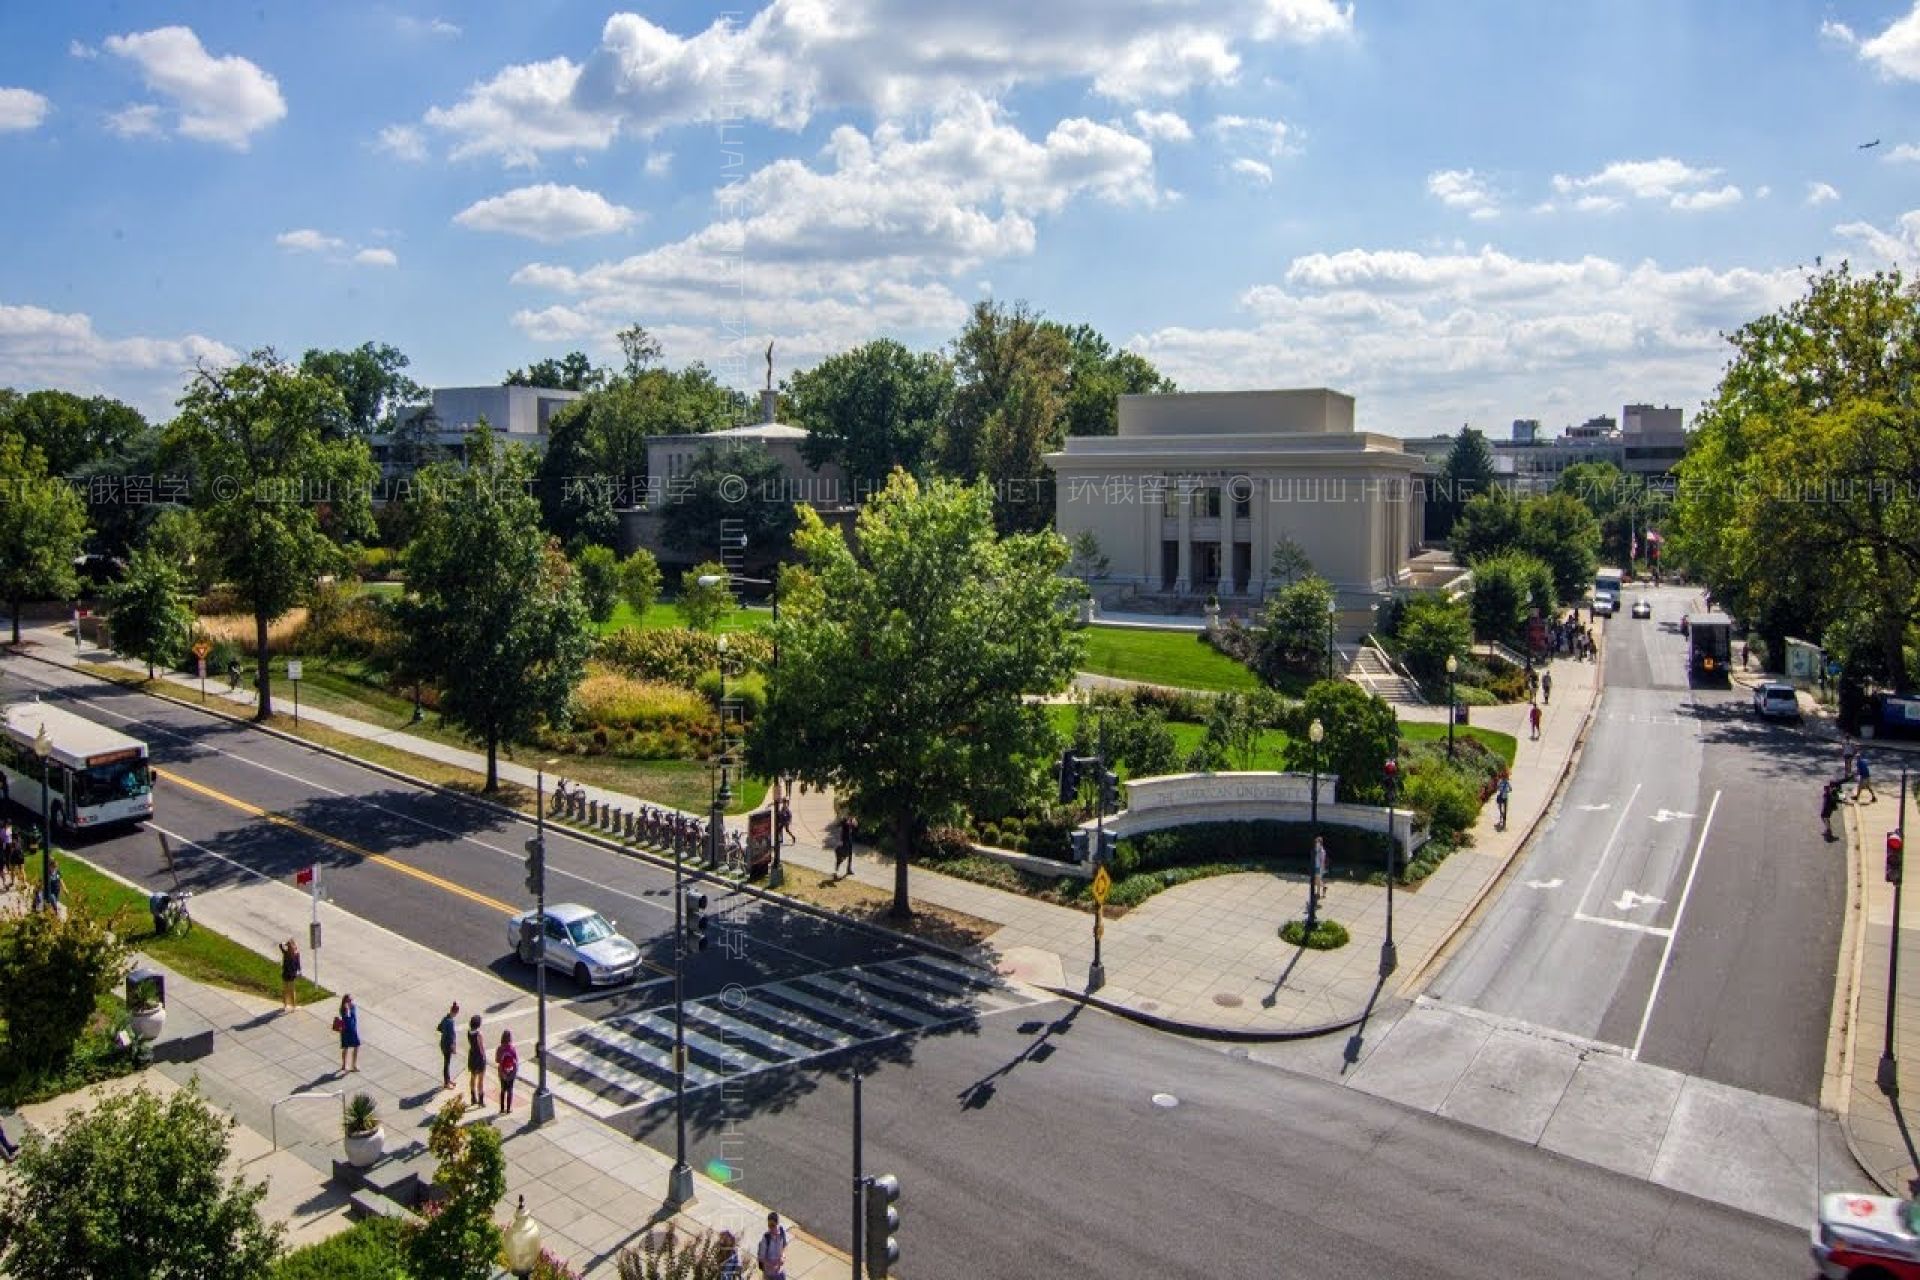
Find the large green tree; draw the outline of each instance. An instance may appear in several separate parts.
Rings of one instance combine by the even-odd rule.
[[[1264,677],[1273,682],[1283,673],[1310,674],[1325,672],[1330,664],[1331,624],[1335,596],[1331,585],[1324,579],[1311,574],[1280,589],[1271,597],[1262,620],[1258,641],[1259,664]]]
[[[1062,328],[1069,347],[1068,377],[1063,408],[1068,436],[1111,436],[1117,433],[1117,402],[1120,395],[1173,392],[1178,387],[1144,357],[1130,351],[1114,349],[1101,333],[1085,323]]]
[[[1052,473],[1041,463],[1041,456],[1062,446],[1067,421],[1064,415],[1072,350],[1065,331],[1025,305],[979,301],[953,347],[956,388],[938,448],[939,469],[950,477],[969,482],[984,475],[994,483],[996,524],[1003,531],[1043,529],[1051,520],[1054,510]]]
[[[784,491],[784,469],[759,442],[704,445],[666,496],[662,511],[661,537],[668,546],[687,553],[719,552],[726,537],[744,538],[733,545],[751,562],[774,558],[785,548],[796,525],[795,500]]]
[[[0,391],[0,432],[15,431],[43,452],[49,472],[57,476],[71,476],[89,464],[114,456],[148,431],[147,421],[136,409],[105,396],[83,397],[67,391],[47,389],[21,394]]]
[[[586,354],[574,351],[559,359],[547,358],[534,362],[525,368],[510,371],[503,380],[503,385],[533,387],[584,392],[599,389],[607,380],[609,372],[595,366]]]
[[[484,743],[487,760],[486,791],[498,790],[498,747],[525,737],[541,722],[564,718],[590,648],[586,614],[572,566],[540,527],[538,506],[527,491],[534,463],[526,449],[495,443],[491,432],[477,431],[468,436],[465,466],[449,464],[433,469],[420,497],[418,533],[403,555],[409,592],[399,605],[399,619],[409,638],[411,668],[438,683],[442,716]]]
[[[1059,574],[1069,555],[1064,540],[1050,533],[995,536],[991,490],[939,481],[926,487],[896,471],[883,491],[861,510],[853,543],[805,507],[796,539],[803,563],[784,572],[777,640],[780,661],[769,682],[767,707],[749,732],[749,763],[757,772],[835,788],[881,824],[897,855],[893,913],[909,915],[908,864],[916,818],[947,819],[980,798],[1027,790],[1045,766],[1056,740],[1041,709],[1027,698],[1064,689],[1077,665],[1080,642],[1068,619],[1084,588]]]
[[[194,375],[166,436],[169,455],[190,460],[198,475],[193,498],[220,573],[254,617],[257,719],[272,715],[268,636],[270,623],[308,598],[318,577],[344,565],[341,549],[328,535],[329,527],[348,537],[371,534],[370,494],[375,472],[365,440],[330,435],[328,424],[343,421],[345,410],[338,388],[326,378],[289,366],[268,348],[227,369],[204,367]]]
[[[68,599],[79,589],[74,563],[83,548],[88,529],[84,504],[67,481],[51,474],[40,450],[17,432],[0,429],[0,598],[9,603],[13,643],[20,643],[22,605],[29,599]]]
[[[156,665],[171,667],[185,656],[194,619],[187,582],[181,570],[164,554],[145,548],[135,549],[120,580],[107,588],[104,599],[105,611],[116,649],[146,662],[152,679]]]
[[[1572,495],[1556,493],[1524,500],[1520,505],[1520,532],[1518,548],[1544,561],[1552,571],[1557,601],[1564,605],[1579,601],[1593,581],[1601,527],[1587,507]]]
[[[225,1176],[233,1122],[214,1111],[191,1087],[164,1100],[143,1087],[102,1097],[90,1110],[74,1115],[50,1141],[27,1146],[0,1196],[0,1268],[15,1277],[84,1277],[88,1280],[261,1280],[281,1252],[282,1227],[263,1223],[258,1212],[267,1184]]]
[[[802,445],[803,456],[813,466],[837,462],[861,493],[878,487],[896,466],[918,476],[924,473],[953,396],[953,370],[945,358],[935,353],[914,353],[893,339],[878,339],[828,359],[788,380],[785,392],[791,420],[811,433]]]
[[[1303,726],[1319,719],[1325,736],[1317,750],[1306,732],[1291,736],[1284,752],[1287,770],[1305,773],[1317,766],[1320,772],[1338,775],[1337,796],[1348,803],[1379,803],[1385,799],[1384,763],[1398,753],[1398,723],[1392,706],[1349,680],[1326,680],[1310,687],[1296,716]]]
[[[341,394],[343,417],[325,425],[329,436],[353,435],[363,438],[392,427],[403,408],[417,405],[425,399],[425,390],[405,373],[410,363],[407,356],[391,344],[368,342],[349,350],[308,349],[301,360],[301,371],[329,380]]]
[[[1454,523],[1471,500],[1494,490],[1496,477],[1493,452],[1484,434],[1463,424],[1443,464],[1437,488],[1426,506],[1428,534],[1434,537],[1449,537]]]

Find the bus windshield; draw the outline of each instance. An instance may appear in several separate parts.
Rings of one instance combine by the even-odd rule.
[[[141,760],[125,760],[73,772],[74,804],[79,807],[89,807],[126,799],[147,793],[151,790],[151,780],[146,762]]]

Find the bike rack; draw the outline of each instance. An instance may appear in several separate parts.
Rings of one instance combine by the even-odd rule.
[[[346,1099],[344,1091],[314,1091],[296,1093],[285,1097],[273,1103],[270,1109],[270,1121],[272,1136],[273,1150],[278,1150],[277,1131],[277,1118],[279,1107],[288,1102],[326,1098],[337,1098],[340,1103],[341,1117],[343,1125],[346,1118]]]

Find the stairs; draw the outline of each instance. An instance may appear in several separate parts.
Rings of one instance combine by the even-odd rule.
[[[1411,706],[1426,705],[1416,682],[1394,670],[1380,649],[1369,643],[1364,643],[1352,649],[1352,658],[1346,673],[1347,678],[1392,705]]]

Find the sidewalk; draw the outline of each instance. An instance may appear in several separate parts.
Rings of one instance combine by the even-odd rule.
[[[1424,884],[1394,892],[1393,931],[1400,962],[1389,984],[1379,978],[1379,958],[1388,933],[1386,889],[1342,881],[1330,883],[1320,913],[1348,927],[1350,943],[1334,952],[1305,951],[1282,942],[1277,928],[1304,913],[1306,881],[1299,875],[1245,872],[1169,888],[1118,919],[1108,919],[1102,950],[1109,981],[1098,999],[1117,1011],[1187,1032],[1251,1038],[1290,1038],[1349,1025],[1367,1015],[1381,999],[1415,995],[1451,941],[1489,893],[1549,806],[1569,766],[1601,687],[1604,656],[1596,662],[1553,661],[1555,697],[1544,709],[1541,738],[1529,741],[1525,705],[1473,709],[1474,724],[1513,734],[1518,741],[1509,827],[1496,830],[1494,806],[1486,805],[1468,846],[1453,853]],[[1067,993],[1083,992],[1093,951],[1092,914],[915,867],[910,878],[915,901],[956,910],[999,926],[974,957],[1017,980]],[[796,842],[783,849],[783,859],[824,874],[832,872],[833,797],[811,790],[792,799]],[[485,766],[480,753],[305,708],[301,718],[476,772]],[[100,651],[78,649],[63,627],[40,627],[26,635],[31,653],[54,664],[112,663],[144,675],[144,667]],[[855,856],[857,878],[880,885],[892,884],[892,857],[864,847]],[[250,691],[229,692],[208,684],[208,699],[239,715],[253,705]],[[645,800],[588,785],[588,797],[630,811]],[[502,759],[500,777],[532,787],[535,770]],[[1403,719],[1445,723],[1443,707],[1402,707]],[[179,675],[164,677],[184,700],[198,702],[199,682]]]

